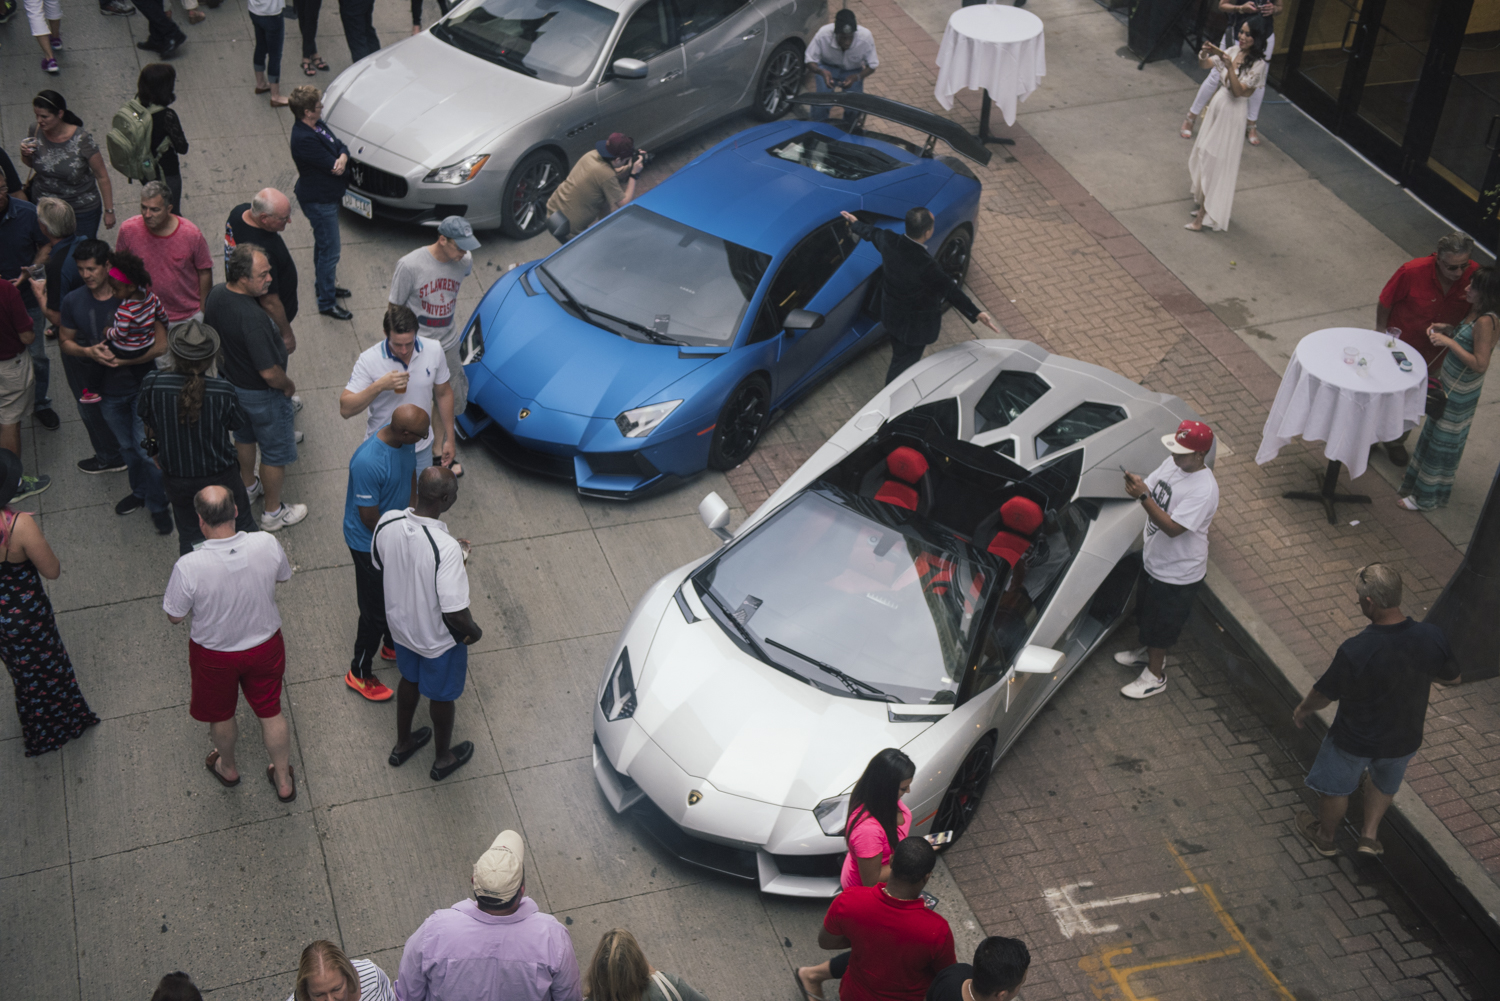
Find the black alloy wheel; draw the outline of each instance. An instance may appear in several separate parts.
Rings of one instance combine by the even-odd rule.
[[[799,91],[804,70],[801,47],[795,42],[789,40],[777,48],[767,61],[757,88],[752,114],[757,120],[770,121],[780,118],[791,106],[791,100]]]
[[[539,150],[524,158],[512,172],[502,196],[502,231],[513,239],[527,239],[543,231],[547,214],[546,203],[565,176],[563,165],[556,155],[545,150]]]
[[[931,831],[937,833],[952,830],[954,842],[964,833],[976,814],[983,794],[990,780],[994,762],[994,739],[988,736],[973,748],[963,762],[943,798],[932,823]]]
[[[766,424],[769,413],[770,388],[761,377],[751,377],[740,384],[730,395],[719,416],[711,442],[708,464],[711,469],[726,471],[740,465],[753,451]]]
[[[965,280],[970,262],[973,236],[968,227],[961,225],[949,234],[935,255],[935,259],[944,272],[954,279],[962,286]],[[946,301],[943,306],[944,313],[951,307]]]

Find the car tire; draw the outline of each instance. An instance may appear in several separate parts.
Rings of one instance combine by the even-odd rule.
[[[548,199],[565,177],[564,165],[557,155],[546,150],[538,150],[523,158],[512,171],[503,190],[501,227],[506,236],[516,239],[526,239],[543,232],[547,215],[546,204]]]
[[[961,837],[977,813],[980,801],[992,775],[994,763],[995,741],[994,736],[987,736],[972,748],[955,775],[934,816],[931,828],[933,833],[953,830],[952,844]]]
[[[767,60],[757,81],[754,102],[751,109],[752,116],[761,121],[772,121],[780,118],[791,108],[791,98],[799,92],[803,73],[802,47],[795,41],[789,40],[778,46]]]
[[[762,376],[752,376],[739,384],[730,394],[717,420],[711,442],[708,463],[709,468],[719,471],[727,471],[743,463],[754,450],[767,423],[770,409],[770,386]]]
[[[973,233],[965,223],[957,227],[945,238],[934,257],[942,269],[962,286],[965,280],[970,263],[973,239]],[[943,313],[951,308],[951,304],[945,301],[942,308]]]

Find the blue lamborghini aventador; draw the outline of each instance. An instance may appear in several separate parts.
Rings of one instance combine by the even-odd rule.
[[[926,206],[937,220],[930,250],[960,280],[967,268],[981,183],[959,158],[933,156],[937,139],[982,164],[990,155],[978,141],[947,119],[885,99],[861,94],[800,95],[798,102],[842,105],[847,123],[778,122],[741,132],[703,153],[655,188],[610,215],[545,258],[516,268],[490,288],[469,321],[460,349],[469,383],[468,407],[457,421],[462,437],[479,439],[514,466],[571,480],[584,495],[627,500],[705,469],[730,469],[747,459],[770,420],[879,335],[878,252],[855,237],[840,216],[842,209],[896,229],[911,207]],[[925,145],[864,128],[867,117],[884,118],[926,135]]]

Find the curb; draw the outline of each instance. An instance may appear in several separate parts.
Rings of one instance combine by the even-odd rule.
[[[1442,880],[1490,940],[1500,945],[1500,887],[1410,786],[1403,783],[1385,819],[1405,828],[1403,832],[1424,857],[1435,877]],[[1256,611],[1211,559],[1202,596],[1206,605],[1230,635],[1257,661],[1290,707],[1298,703],[1317,680]],[[1324,726],[1331,725],[1336,710],[1331,706],[1317,713]]]

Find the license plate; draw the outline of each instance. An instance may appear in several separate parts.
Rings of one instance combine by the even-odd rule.
[[[353,211],[367,219],[373,219],[373,211],[371,199],[346,191],[342,198],[342,206]]]

